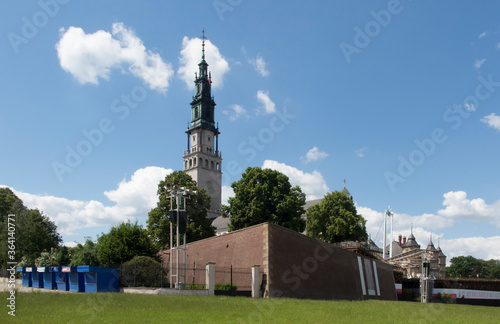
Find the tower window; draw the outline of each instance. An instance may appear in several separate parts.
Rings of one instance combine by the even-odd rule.
[[[208,136],[208,142],[210,142],[211,138],[212,137]]]

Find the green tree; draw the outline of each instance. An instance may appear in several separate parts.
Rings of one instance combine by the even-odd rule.
[[[490,259],[492,260],[484,261],[485,271],[485,278],[494,279],[500,279],[500,260]]]
[[[211,224],[211,220],[207,218],[207,211],[210,206],[210,198],[204,189],[198,189],[194,180],[187,173],[180,171],[175,171],[168,175],[159,183],[157,192],[159,199],[156,207],[150,211],[147,223],[147,229],[155,244],[157,250],[169,247],[170,241],[170,222],[168,218],[170,207],[170,198],[172,188],[179,188],[183,187],[192,191],[191,193],[187,194],[187,217],[186,238],[187,242],[191,242],[210,237],[215,235],[215,229]],[[176,208],[175,201],[172,208]],[[174,245],[175,243],[175,234],[174,236]]]
[[[146,229],[136,223],[132,224],[129,222],[124,222],[116,226],[111,228],[110,232],[99,237],[97,248],[97,256],[100,263],[106,266],[126,262],[136,256],[146,256],[151,257],[155,255],[157,251],[154,247],[153,243],[150,238]]]
[[[65,266],[70,264],[71,262],[71,257],[69,251],[71,250],[66,246],[62,246],[57,249],[57,253],[55,259],[56,264],[61,266]]]
[[[6,266],[7,258],[8,239],[7,226],[9,222],[8,218],[8,214],[15,214],[10,224],[15,224],[16,228],[14,235],[15,236],[16,260],[19,261],[25,257],[25,261],[32,266],[35,260],[44,250],[49,251],[53,248],[57,248],[62,241],[60,234],[57,231],[56,225],[50,220],[48,216],[36,209],[29,209],[23,205],[22,200],[17,197],[9,188],[0,188],[0,259],[2,268]]]
[[[71,257],[70,267],[71,266],[87,265],[98,266],[99,264],[97,254],[97,244],[88,237],[87,236],[86,241],[83,245],[79,243],[74,247],[70,249],[69,253]]]
[[[446,276],[455,278],[462,277],[466,278],[471,277],[476,277],[483,278],[485,275],[485,268],[484,261],[480,259],[477,259],[471,256],[459,256],[451,259],[450,262],[450,266],[446,268]]]
[[[55,266],[59,265],[57,262],[57,253],[58,253],[57,249],[52,248],[50,251],[51,252],[43,251],[41,254],[35,261],[35,266],[40,267]]]
[[[303,207],[305,204],[305,195],[298,186],[292,187],[287,176],[278,171],[269,169],[263,169],[259,167],[248,167],[240,180],[232,183],[231,186],[234,191],[235,196],[228,199],[228,205],[223,206],[223,210],[224,216],[230,218],[229,227],[230,231],[236,230],[265,222],[270,222],[298,232],[304,231],[305,227],[305,223],[301,216],[305,211]]]
[[[306,228],[308,236],[314,237],[326,242],[330,243],[346,241],[366,241],[368,236],[366,230],[366,221],[363,216],[358,214],[355,206],[351,199],[341,192],[335,191],[326,194],[319,204],[314,205],[307,209],[306,219],[307,224]]]

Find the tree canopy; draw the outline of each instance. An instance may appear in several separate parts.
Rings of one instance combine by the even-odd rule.
[[[355,206],[352,200],[343,193],[338,191],[334,191],[326,194],[319,204],[314,205],[308,208],[306,216],[306,220],[307,224],[306,228],[308,236],[314,237],[326,242],[330,243],[346,241],[366,241],[368,236],[366,230],[366,221],[363,216],[358,214]]]
[[[23,205],[22,200],[17,197],[9,188],[0,188],[0,255],[1,266],[5,266],[7,261],[7,245],[8,235],[7,230],[8,214],[15,214],[14,221],[10,224],[15,224],[16,228],[15,233],[16,261],[20,261],[23,257],[29,265],[33,265],[36,258],[38,258],[43,251],[51,251],[52,248],[57,248],[62,241],[61,235],[57,232],[57,226],[44,214],[37,209],[29,209]]]
[[[71,259],[70,266],[89,265],[98,266],[99,262],[97,256],[97,244],[87,237],[84,244],[79,243],[74,247],[69,250],[69,255],[70,253]]]
[[[305,204],[305,195],[298,186],[292,187],[287,176],[278,171],[269,169],[263,169],[259,167],[249,167],[242,175],[241,179],[231,184],[235,196],[228,199],[228,204],[222,207],[224,216],[230,218],[229,227],[230,231],[233,231],[264,222],[270,222],[298,232],[304,231],[305,227],[305,223],[301,216],[305,211],[303,207]]]
[[[446,276],[456,278],[461,277],[465,278],[474,277],[493,279],[500,279],[500,261],[494,259],[486,261],[469,256],[459,256],[451,259],[450,262],[450,266],[446,268]]]
[[[150,257],[155,256],[157,251],[154,247],[153,243],[148,235],[147,230],[143,228],[136,223],[132,224],[129,222],[124,222],[116,226],[112,227],[109,233],[103,235],[98,238],[97,253],[97,257],[100,263],[105,266],[122,263],[130,260],[136,256],[146,256]]]
[[[215,235],[215,229],[211,224],[211,220],[207,218],[207,211],[210,206],[210,198],[204,189],[198,189],[194,180],[187,173],[180,171],[174,171],[158,184],[158,198],[157,206],[150,211],[147,223],[147,228],[157,250],[169,247],[170,243],[170,222],[168,217],[170,209],[170,199],[171,191],[174,187],[179,188],[183,187],[196,192],[187,194],[187,217],[186,238],[187,242],[191,242],[210,237]],[[176,208],[175,201],[173,208]],[[174,236],[174,245],[175,243],[175,234]]]

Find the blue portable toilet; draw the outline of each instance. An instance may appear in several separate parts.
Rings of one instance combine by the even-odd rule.
[[[26,271],[26,268],[22,267],[18,267],[16,268],[17,272],[22,272],[22,286],[25,287],[32,287],[32,277],[31,268],[29,272]]]
[[[117,269],[106,268],[94,266],[78,266],[78,272],[85,275],[85,292],[89,293],[102,292],[119,292],[119,270]]]
[[[69,273],[72,272],[72,267],[74,272],[76,272],[76,267],[62,266],[64,267],[54,267],[55,279],[57,290],[64,291],[70,291],[70,286]]]
[[[85,292],[85,288],[84,273],[79,273],[77,267],[70,267],[71,272],[68,273],[69,283],[69,291],[76,292]]]
[[[43,288],[44,286],[43,272],[39,272],[37,267],[27,267],[26,270],[30,269],[32,273],[32,287],[35,288]],[[42,268],[44,267],[39,267]]]
[[[55,277],[54,267],[39,267],[38,266],[37,271],[43,273],[43,280],[44,284],[43,288],[51,290],[51,289],[55,289],[57,288],[56,284]]]

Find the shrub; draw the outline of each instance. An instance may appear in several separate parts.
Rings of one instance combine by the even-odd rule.
[[[136,256],[131,260],[123,264],[121,270],[121,284],[124,286],[133,286],[156,287],[160,287],[162,281],[161,276],[165,276],[165,270],[163,270],[161,264],[153,258],[145,256]],[[168,280],[164,280],[165,285]]]
[[[233,284],[232,286],[228,283],[225,283],[221,284],[215,284],[215,290],[230,291],[235,291],[237,290],[237,286]]]
[[[206,289],[205,286],[206,285],[200,284],[188,284],[190,285],[186,285],[185,288],[186,289],[198,290],[201,289]]]

